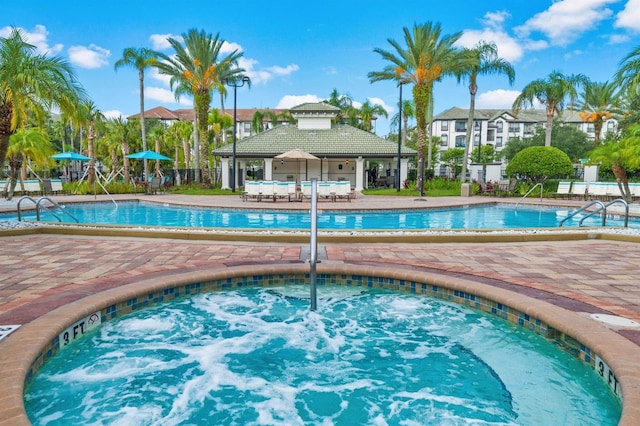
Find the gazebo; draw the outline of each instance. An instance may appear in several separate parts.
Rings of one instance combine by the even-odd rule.
[[[298,181],[315,179],[322,180],[349,180],[357,191],[364,189],[367,183],[367,173],[370,161],[378,161],[384,165],[384,173],[390,176],[395,176],[397,165],[398,143],[381,138],[374,134],[345,124],[332,124],[341,109],[325,103],[305,103],[290,109],[291,114],[297,121],[296,125],[281,124],[271,129],[236,142],[236,187],[242,186],[246,172],[246,165],[250,162],[261,161],[265,180]],[[233,143],[214,150],[213,154],[222,157],[222,188],[231,188],[231,161],[233,150]],[[417,155],[416,150],[401,146],[401,167],[399,173],[401,182],[407,178],[407,170],[408,158]],[[316,156],[320,160],[274,158],[295,148]]]

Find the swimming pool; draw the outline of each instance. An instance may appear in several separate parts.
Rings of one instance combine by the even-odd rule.
[[[200,294],[147,308],[103,324],[47,361],[34,377],[25,394],[25,405],[33,424],[280,424],[616,424],[620,416],[620,405],[593,370],[543,338],[507,322],[451,302],[360,287],[320,287],[319,311],[308,311],[308,287],[287,286],[257,289],[253,288]]]
[[[341,211],[323,211],[318,214],[318,229],[333,230],[379,230],[472,229],[549,228],[557,228],[560,222],[575,209],[565,208],[519,206],[499,204],[440,209]],[[63,207],[82,223],[177,227],[241,229],[269,229],[290,230],[310,228],[310,217],[308,211],[218,209],[158,204],[146,202],[125,202],[116,207],[111,203],[68,204]],[[579,214],[565,223],[566,227],[577,227],[583,215]],[[586,219],[584,226],[599,226],[602,222],[598,216]],[[623,226],[623,219],[613,217],[606,220],[608,226]],[[41,217],[43,221],[58,222],[57,218],[44,211]],[[0,220],[17,220],[17,215],[0,215]],[[640,221],[629,220],[629,228],[640,228]],[[24,216],[24,220],[35,220],[35,213],[27,212]]]

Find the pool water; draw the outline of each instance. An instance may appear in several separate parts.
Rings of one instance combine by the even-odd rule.
[[[535,207],[520,207],[516,210],[514,205],[486,205],[460,208],[374,211],[323,211],[318,214],[318,229],[345,230],[387,230],[402,229],[409,230],[432,229],[494,229],[517,228],[555,228],[572,210],[565,208]],[[111,203],[68,204],[65,209],[83,223],[157,226],[174,227],[268,229],[310,229],[310,216],[308,211],[231,210],[190,207],[149,203],[127,202],[116,207]],[[583,223],[587,226],[601,226],[601,219],[593,216]],[[565,227],[577,226],[583,216],[579,214],[565,223]],[[622,226],[624,221],[616,217],[607,219],[607,225]],[[43,212],[41,219],[45,221],[58,221],[49,213]],[[25,220],[35,220],[35,213],[30,212],[25,215]],[[17,220],[16,216],[0,216],[0,219]],[[630,227],[640,227],[640,222],[630,221]],[[66,215],[59,216],[67,221],[71,221]]]
[[[25,408],[34,425],[104,424],[127,425],[237,424],[242,425],[282,424],[291,425],[416,425],[432,424],[515,425],[565,424],[586,425],[616,425],[622,409],[606,385],[589,368],[539,336],[504,321],[455,304],[424,297],[351,287],[318,287],[318,311],[309,311],[308,286],[277,287],[208,293],[142,310],[104,324],[45,362],[25,391]]]

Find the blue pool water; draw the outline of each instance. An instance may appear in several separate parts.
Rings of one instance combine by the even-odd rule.
[[[309,311],[308,285],[208,293],[141,310],[107,323],[73,343],[45,363],[26,388],[25,407],[33,425],[105,424],[130,425],[280,424],[293,425],[497,425],[615,425],[620,417],[620,406],[602,380],[592,370],[541,337],[502,320],[456,304],[430,298],[361,288],[321,286],[318,290],[318,311]]]
[[[318,228],[337,230],[379,230],[462,229],[548,228],[557,228],[560,222],[574,210],[568,208],[530,207],[519,206],[517,211],[513,205],[487,205],[460,208],[374,211],[323,211],[318,214]],[[64,208],[83,223],[139,225],[150,226],[249,229],[310,229],[310,217],[308,211],[231,210],[165,205],[141,202],[126,202],[116,207],[111,203],[68,204]],[[600,226],[602,220],[598,217],[586,219],[583,225]],[[623,226],[623,221],[618,218],[608,218],[607,226]],[[573,219],[565,223],[566,227],[577,226],[583,215],[576,215]],[[58,221],[51,214],[43,213],[42,221]],[[26,212],[25,220],[35,220],[35,213]],[[640,228],[640,222],[630,221],[630,227]],[[17,216],[0,216],[0,219],[17,220]]]

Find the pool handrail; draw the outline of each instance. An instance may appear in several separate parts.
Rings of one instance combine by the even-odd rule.
[[[539,186],[540,188],[540,201],[542,201],[543,193],[543,187],[542,183],[537,183],[516,203],[515,210],[517,210],[519,205],[535,188]]]
[[[563,226],[564,222],[573,217],[577,214],[596,204],[600,207],[590,213],[584,218],[580,221],[579,226],[582,226],[582,221],[588,217],[604,209],[605,213],[603,216],[602,222],[602,226],[605,226],[606,220],[606,209],[605,204],[598,200],[593,200],[570,214],[562,220],[561,220],[559,224],[559,228]]]
[[[35,205],[36,216],[36,220],[40,222],[40,213],[41,203],[44,201],[48,201],[55,207],[69,216],[77,223],[80,221],[72,214],[64,209],[62,206],[52,199],[46,196],[41,197],[37,200],[29,196],[22,196],[18,201],[17,205],[17,209],[18,221],[22,221],[22,216],[21,205],[24,200],[32,201]],[[63,220],[52,210],[50,210],[51,214],[60,222]]]

